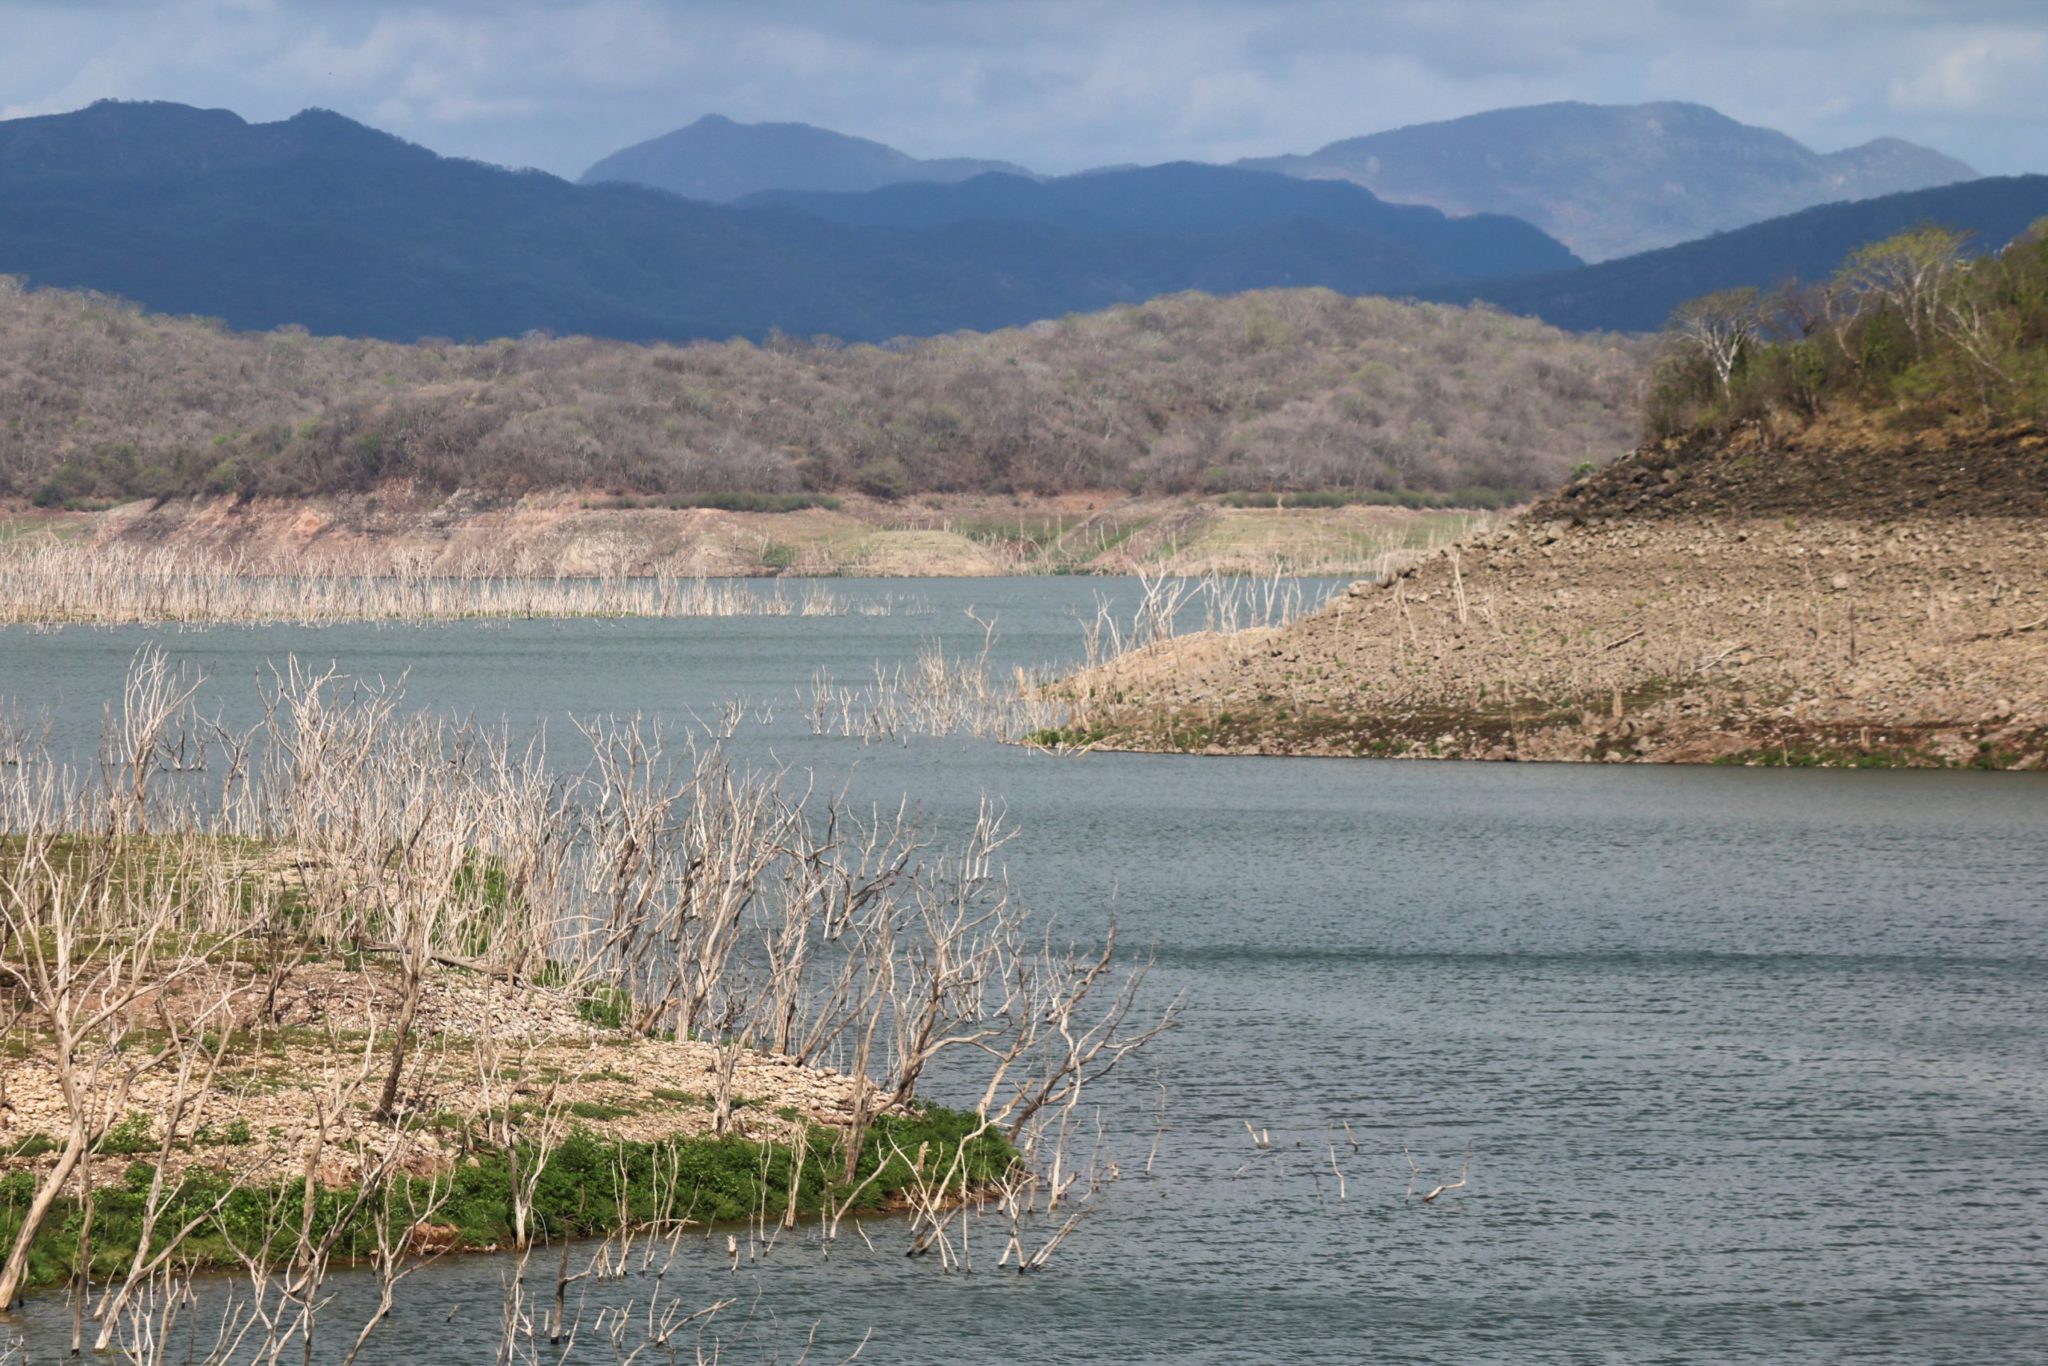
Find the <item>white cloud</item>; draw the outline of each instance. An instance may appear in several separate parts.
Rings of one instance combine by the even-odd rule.
[[[1887,91],[1892,107],[1903,111],[1971,111],[2004,105],[2020,94],[2040,101],[2048,87],[2048,36],[2038,32],[1991,31],[1974,34],[1947,44],[1920,72],[1891,81]]]

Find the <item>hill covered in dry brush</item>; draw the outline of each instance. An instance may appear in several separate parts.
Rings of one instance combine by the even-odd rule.
[[[789,507],[845,490],[888,499],[921,492],[1337,492],[1364,500],[1492,502],[1557,484],[1578,465],[1615,457],[1632,438],[1648,343],[1627,337],[1574,335],[1488,310],[1349,298],[1324,290],[1268,291],[1223,298],[1185,294],[995,333],[963,333],[889,347],[784,340],[649,346],[541,335],[469,345],[430,341],[414,345],[312,336],[299,329],[239,334],[207,320],[158,316],[104,296],[27,289],[0,276],[0,494],[61,508],[179,495],[309,495],[366,491],[390,483],[509,496],[552,488]]]

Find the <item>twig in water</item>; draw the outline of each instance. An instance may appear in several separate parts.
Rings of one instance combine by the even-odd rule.
[[[1421,1198],[1424,1204],[1432,1203],[1447,1192],[1465,1187],[1468,1181],[1471,1152],[1471,1146],[1468,1142],[1459,1179],[1454,1182],[1440,1182]],[[1422,1173],[1405,1143],[1404,1152],[1411,1168],[1411,1179],[1407,1193],[1413,1196],[1415,1183]]]

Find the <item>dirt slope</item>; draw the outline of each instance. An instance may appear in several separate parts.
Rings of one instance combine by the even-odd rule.
[[[1902,435],[1840,422],[1778,440],[1752,429],[1715,445],[1674,443],[1643,450],[1541,504],[1497,533],[1450,548],[1382,583],[1357,585],[1323,612],[1279,633],[1241,637],[1130,659],[1070,685],[1105,746],[1239,752],[1692,762],[2048,766],[2048,432],[2027,427]]]

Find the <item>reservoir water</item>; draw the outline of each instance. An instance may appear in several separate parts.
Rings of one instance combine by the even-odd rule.
[[[1132,952],[1154,956],[1154,994],[1186,993],[1184,1022],[1098,1092],[1103,1151],[1122,1173],[1042,1275],[999,1273],[996,1224],[977,1227],[971,1276],[903,1258],[902,1226],[879,1219],[823,1256],[809,1233],[731,1273],[722,1240],[686,1240],[667,1287],[696,1300],[739,1298],[715,1323],[729,1360],[908,1361],[2017,1361],[2048,1350],[2048,777],[2014,774],[1673,769],[1044,754],[962,739],[877,744],[813,737],[794,715],[793,695],[820,667],[856,683],[936,637],[976,650],[993,611],[1005,663],[1071,659],[1098,591],[1131,601],[1131,584],[1037,580],[833,585],[853,598],[922,598],[929,614],[373,628],[0,632],[0,697],[52,712],[59,747],[88,743],[134,649],[150,638],[209,674],[206,696],[246,715],[260,668],[287,653],[405,682],[412,703],[547,729],[569,763],[570,715],[636,711],[686,724],[735,696],[781,701],[775,723],[741,730],[735,748],[882,802],[908,794],[942,838],[992,795],[1021,832],[1004,853],[1019,892],[1076,934],[1097,934],[1113,913]],[[401,1287],[399,1311],[361,1359],[383,1363],[490,1360],[506,1261],[479,1256],[434,1264]],[[63,1297],[45,1292],[9,1325],[43,1361],[69,1340]],[[342,1277],[330,1345],[343,1347],[366,1286]],[[1410,1191],[1457,1175],[1470,1148],[1469,1184],[1428,1205]],[[589,1290],[592,1303],[647,1292],[632,1281]]]

